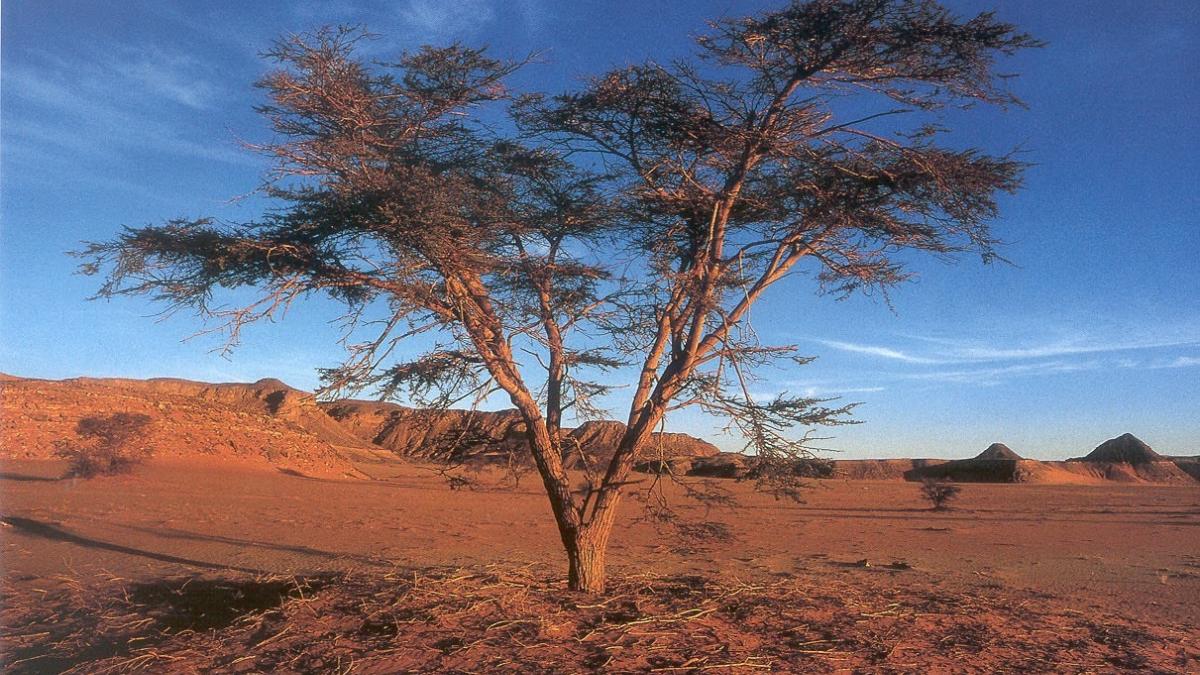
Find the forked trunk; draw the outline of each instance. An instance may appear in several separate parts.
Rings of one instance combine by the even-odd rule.
[[[605,573],[608,532],[602,532],[603,536],[595,536],[602,533],[591,531],[584,531],[571,536],[564,532],[569,567],[568,572],[568,586],[569,590],[593,594],[604,593],[606,581]]]
[[[591,516],[585,524],[576,529],[559,521],[559,528],[568,556],[568,585],[570,590],[599,594],[604,592],[606,583],[605,573],[607,546],[615,521],[621,494],[620,488],[632,466],[635,448],[642,444],[653,425],[661,417],[661,413],[656,417],[650,418],[642,424],[627,430],[612,459],[592,507]]]

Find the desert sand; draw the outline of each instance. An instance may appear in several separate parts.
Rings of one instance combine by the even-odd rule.
[[[643,473],[626,500],[610,554],[610,591],[601,599],[563,592],[564,561],[545,498],[532,474],[515,487],[500,467],[457,470],[471,485],[452,490],[441,465],[407,460],[346,435],[316,415],[323,437],[305,429],[315,412],[306,404],[290,408],[222,388],[155,393],[167,403],[155,434],[171,450],[152,456],[131,474],[87,480],[61,479],[64,463],[13,448],[18,437],[26,450],[41,442],[33,427],[68,433],[72,412],[45,407],[33,418],[6,382],[5,456],[0,475],[3,509],[3,656],[7,672],[505,672],[1195,672],[1200,663],[1200,491],[1196,483],[1099,480],[1087,484],[969,483],[951,511],[932,512],[912,481],[837,478],[813,481],[803,504],[756,493],[750,481],[687,478],[728,492],[735,505],[713,509],[690,500],[670,481],[663,489],[683,528],[649,522],[640,496],[656,479]],[[177,423],[208,444],[201,453],[170,439]],[[265,432],[315,445],[273,448]],[[236,429],[218,431],[232,413],[240,421]],[[221,433],[234,434],[234,444],[215,442]]]

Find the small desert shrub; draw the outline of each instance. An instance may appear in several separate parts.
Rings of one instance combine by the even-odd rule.
[[[955,499],[961,491],[960,487],[951,483],[945,479],[937,479],[927,478],[922,481],[921,490],[922,496],[932,504],[934,510],[945,510],[949,508],[949,502]]]
[[[146,451],[131,446],[132,442],[142,433],[151,420],[148,415],[132,413],[117,413],[107,416],[94,416],[81,419],[74,430],[80,441],[60,441],[55,454],[68,460],[68,469],[63,476],[85,478],[126,473],[143,460]]]
[[[811,478],[832,478],[835,472],[834,466],[831,461],[821,458],[799,458],[794,461],[793,470],[796,476]]]

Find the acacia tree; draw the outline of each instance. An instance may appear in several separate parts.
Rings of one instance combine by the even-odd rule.
[[[568,557],[568,586],[575,590],[602,592],[606,547],[631,469],[668,411],[691,404],[733,420],[755,456],[760,481],[790,490],[790,461],[808,455],[808,437],[790,438],[788,429],[846,422],[848,407],[828,408],[823,400],[784,396],[756,402],[747,385],[756,365],[795,354],[791,347],[760,344],[746,319],[767,288],[799,270],[815,271],[823,288],[841,293],[884,288],[907,278],[895,254],[908,250],[946,254],[973,249],[994,256],[988,222],[996,213],[995,194],[1017,188],[1022,166],[1010,158],[942,146],[928,115],[955,103],[1015,104],[993,67],[994,59],[1036,43],[988,13],[962,21],[931,0],[813,0],[749,18],[712,22],[693,61],[625,67],[590,80],[577,92],[557,96],[525,95],[508,107],[517,129],[505,134],[479,122],[490,105],[513,100],[502,82],[517,66],[465,47],[425,48],[394,63],[367,63],[354,56],[358,33],[332,29],[282,40],[270,54],[282,67],[261,82],[271,101],[260,108],[281,141],[258,147],[278,160],[262,190],[281,205],[255,222],[176,221],[126,231],[116,240],[87,246],[85,272],[108,272],[99,296],[138,294],[222,320],[234,343],[241,325],[278,314],[297,298],[320,291],[346,303],[348,332],[375,328],[370,340],[350,344],[347,362],[325,372],[327,391],[374,389],[382,397],[404,395],[442,405],[499,389],[525,421],[528,450],[542,479]],[[632,363],[636,369],[625,432],[607,463],[581,478],[564,470],[562,422],[569,409],[587,413],[607,390],[587,374]],[[242,286],[260,289],[258,301],[232,310],[212,306],[214,290]],[[437,346],[413,360],[396,359],[407,339],[421,333],[437,336]],[[903,114],[923,123],[896,124]]]

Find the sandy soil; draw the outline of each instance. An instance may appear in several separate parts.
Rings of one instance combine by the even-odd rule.
[[[723,481],[737,501],[736,508],[708,510],[667,487],[667,495],[684,522],[706,523],[729,539],[694,539],[638,519],[644,513],[638,499],[629,499],[609,557],[614,579],[648,574],[709,579],[715,583],[791,579],[842,584],[880,594],[899,588],[943,589],[946,595],[978,598],[987,593],[1033,598],[1056,611],[1123,618],[1132,627],[1166,627],[1167,673],[1197,667],[1198,646],[1184,627],[1200,625],[1200,488],[1170,486],[1122,486],[966,485],[954,511],[931,513],[911,483],[821,480],[801,505],[753,493],[747,484]],[[9,605],[68,585],[84,589],[192,575],[312,575],[333,571],[385,575],[404,569],[500,567],[552,586],[563,568],[557,538],[534,476],[527,476],[519,489],[502,488],[500,474],[482,474],[476,490],[451,490],[436,472],[404,463],[375,463],[361,467],[378,480],[316,479],[282,471],[224,465],[214,461],[153,460],[132,475],[91,480],[57,480],[63,465],[47,461],[8,461],[2,467],[4,593]],[[8,644],[28,648],[34,637]],[[19,635],[9,616],[3,628]],[[744,668],[763,672],[750,661]]]

